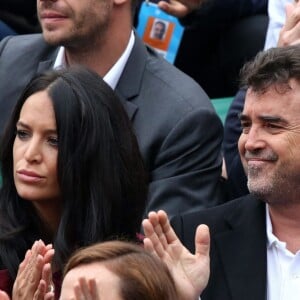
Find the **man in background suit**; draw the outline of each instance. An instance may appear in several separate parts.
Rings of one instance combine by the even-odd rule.
[[[240,117],[243,130],[239,140],[239,152],[247,175],[250,194],[217,207],[176,217],[172,221],[174,232],[164,212],[150,213],[149,218],[143,222],[146,238],[145,245],[148,250],[155,253],[167,263],[173,272],[179,289],[184,285],[191,287],[183,295],[183,299],[196,299],[203,290],[201,300],[260,300],[299,299],[300,287],[300,169],[300,46],[290,46],[281,48],[275,48],[259,53],[253,62],[245,66],[243,76],[245,85],[248,86],[244,107]],[[209,236],[208,229],[202,226],[198,228],[194,239],[194,232],[200,223],[206,223],[211,230],[210,278],[205,289],[208,275],[208,258]],[[196,251],[194,256],[182,245],[179,238],[191,252]]]
[[[149,202],[147,210],[163,208],[172,215],[182,212],[217,205],[220,194],[219,183],[222,161],[220,150],[222,139],[222,125],[204,91],[190,78],[158,56],[154,51],[145,47],[132,28],[132,14],[135,4],[128,0],[37,0],[37,7],[43,35],[28,35],[5,38],[0,45],[0,126],[2,130],[15,103],[27,82],[37,73],[43,70],[77,64],[83,64],[100,74],[119,96],[132,121],[147,170],[149,171]]]

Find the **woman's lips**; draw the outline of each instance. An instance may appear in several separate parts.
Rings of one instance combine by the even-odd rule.
[[[17,175],[20,180],[25,182],[32,183],[39,182],[43,180],[44,180],[45,177],[42,176],[37,173],[33,172],[34,171],[23,170],[19,170],[18,172],[17,170]]]

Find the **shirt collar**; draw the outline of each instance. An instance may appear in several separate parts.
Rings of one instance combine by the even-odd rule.
[[[267,244],[268,248],[270,248],[276,245],[280,246],[284,248],[286,247],[286,243],[281,241],[273,234],[273,229],[270,214],[269,210],[269,206],[270,205],[266,204],[266,226],[267,240]]]
[[[126,64],[131,53],[134,45],[135,39],[133,31],[131,31],[131,33],[129,41],[125,50],[120,57],[107,73],[103,78],[104,81],[113,89],[115,89]],[[53,68],[56,69],[62,68],[66,67],[65,53],[65,49],[62,45],[59,49],[57,56],[55,60]]]

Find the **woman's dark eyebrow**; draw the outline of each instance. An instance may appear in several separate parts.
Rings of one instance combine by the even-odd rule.
[[[27,129],[31,129],[31,127],[25,123],[21,121],[18,121],[16,124],[16,126],[19,126]],[[47,134],[57,134],[57,130],[55,129],[50,129],[52,128],[48,129],[45,131]]]
[[[20,126],[25,128],[29,128],[28,129],[31,127],[21,121],[18,121],[16,124],[16,126]]]

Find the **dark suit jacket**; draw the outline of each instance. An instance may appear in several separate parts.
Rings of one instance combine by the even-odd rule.
[[[201,27],[207,27],[216,26],[217,24],[225,26],[233,23],[240,19],[255,15],[263,14],[267,15],[267,8],[268,0],[213,0],[211,1],[204,1],[200,8],[192,12],[185,17],[180,20],[182,24],[186,26]]]
[[[0,20],[4,22],[18,34],[31,33],[36,33],[41,31],[39,24],[37,15],[36,0],[0,0]]]
[[[216,205],[220,198],[219,182],[222,160],[220,151],[223,131],[222,125],[207,96],[197,83],[167,62],[150,49],[146,48],[137,36],[134,47],[116,88],[117,93],[132,121],[146,167],[150,174],[149,197],[149,204],[147,210],[165,209],[170,215]],[[4,39],[0,45],[0,128],[2,129],[13,107],[25,86],[36,73],[52,68],[58,49],[45,44],[41,34],[14,37]]]
[[[238,149],[238,141],[240,136],[242,132],[241,123],[238,116],[243,110],[245,99],[246,89],[241,89],[236,95],[232,102],[227,114],[224,127],[224,134],[223,149],[224,157],[226,164],[228,179],[228,188],[231,192],[231,200],[250,193],[247,187],[247,178],[244,171],[241,161]]]
[[[172,224],[179,237],[187,247],[190,250],[194,253],[194,238],[196,227],[200,224],[206,224],[209,226],[211,235],[211,273],[208,285],[201,296],[201,300],[266,300],[267,253],[266,255],[267,244],[266,231],[265,205],[262,201],[255,199],[250,195],[246,196],[229,202],[223,205],[203,211],[191,213],[173,218]]]

